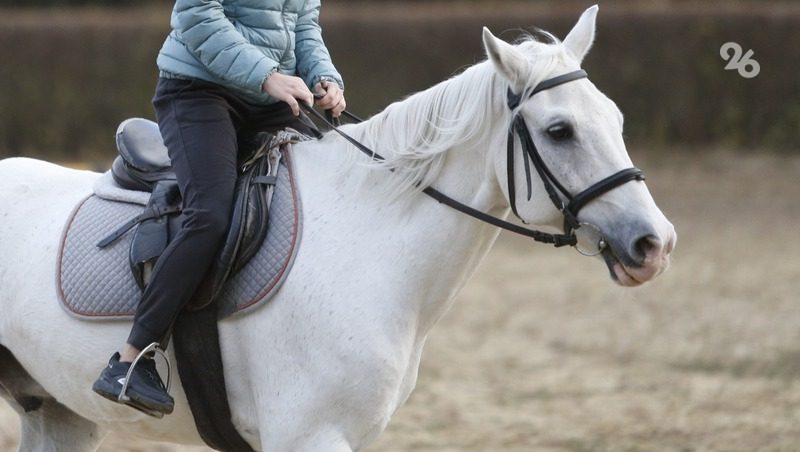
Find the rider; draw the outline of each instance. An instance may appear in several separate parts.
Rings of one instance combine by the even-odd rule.
[[[171,31],[158,55],[159,77],[153,101],[159,126],[174,169],[183,199],[182,229],[157,261],[149,284],[142,295],[127,342],[120,352],[115,353],[94,384],[92,390],[109,399],[117,402],[132,361],[151,344],[163,340],[182,307],[187,303],[209,267],[227,231],[237,174],[237,151],[241,145],[252,142],[256,132],[278,130],[288,126],[306,134],[319,136],[314,124],[300,116],[299,101],[311,105],[317,93],[316,104],[338,116],[345,108],[342,78],[335,68],[321,36],[319,21],[320,0],[176,0],[171,17]],[[135,366],[127,388],[128,404],[155,415],[172,412],[174,403],[157,373],[153,358],[146,355]]]

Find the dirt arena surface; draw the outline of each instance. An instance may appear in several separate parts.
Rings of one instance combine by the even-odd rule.
[[[800,298],[800,157],[696,151],[632,157],[646,172],[651,193],[677,228],[679,239],[671,270],[653,283],[637,289],[621,289],[610,282],[604,264],[568,250],[556,250],[504,234],[449,312],[431,334],[424,356],[417,389],[370,451],[791,451],[800,446]],[[104,444],[102,451],[201,451],[111,435]],[[0,401],[0,452],[16,450],[18,425],[15,414]]]

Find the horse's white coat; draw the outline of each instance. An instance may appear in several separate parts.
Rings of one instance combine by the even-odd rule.
[[[222,321],[220,331],[226,376],[235,425],[254,447],[274,451],[346,451],[363,448],[379,435],[396,409],[403,404],[414,387],[425,338],[497,237],[498,230],[441,206],[413,189],[415,181],[429,183],[474,207],[502,217],[508,215],[505,167],[505,138],[511,115],[504,103],[507,85],[527,90],[543,79],[577,68],[593,40],[595,7],[588,9],[564,43],[552,46],[529,42],[511,47],[485,32],[484,41],[491,60],[388,109],[363,125],[347,126],[348,131],[389,158],[389,164],[401,169],[394,174],[365,163],[363,156],[335,135],[297,146],[293,154],[303,198],[304,233],[294,268],[275,300],[250,314]],[[176,412],[158,421],[94,395],[89,388],[110,354],[126,340],[128,323],[86,323],[68,316],[57,303],[55,275],[59,236],[69,214],[78,201],[89,194],[97,173],[70,170],[30,159],[6,159],[0,165],[0,341],[56,400],[104,431],[122,430],[157,440],[200,444],[179,382],[175,381]],[[520,106],[549,166],[575,192],[630,164],[621,137],[621,116],[613,103],[585,79],[546,91]],[[642,234],[654,235],[659,249],[649,251],[640,268],[626,268],[620,283],[639,284],[663,271],[675,238],[673,229],[654,204],[643,183],[628,183],[587,206],[580,215],[602,227],[609,238],[626,246]],[[101,439],[77,423],[70,444],[55,445],[47,435],[61,420],[36,420],[24,415],[22,421],[42,428],[22,440],[57,448],[92,449]],[[561,218],[537,184],[532,201],[518,199],[521,216],[535,225],[558,225]],[[555,118],[575,124],[577,142],[561,149],[542,134]],[[525,186],[520,164],[516,184]],[[401,193],[391,196],[387,186]]]

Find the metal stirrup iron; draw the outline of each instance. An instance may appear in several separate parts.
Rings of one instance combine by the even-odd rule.
[[[140,352],[133,361],[126,375],[125,380],[117,400],[124,403],[132,400],[126,395],[131,376],[135,367],[141,358],[143,358],[147,353],[152,352],[159,354],[165,361],[167,365],[167,375],[166,390],[169,394],[171,383],[171,364],[167,355],[160,347],[158,342],[153,342],[141,351]]]

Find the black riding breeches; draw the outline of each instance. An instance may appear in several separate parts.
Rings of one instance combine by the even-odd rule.
[[[283,102],[266,106],[253,105],[244,101],[225,88],[205,81],[160,78],[153,101],[160,130],[169,153],[183,199],[181,229],[157,261],[149,284],[144,291],[135,316],[128,343],[141,350],[151,343],[163,340],[181,309],[188,303],[210,266],[226,234],[229,223],[237,174],[237,154],[240,149],[249,150],[256,146],[255,134],[262,131],[276,131],[288,126],[308,135],[317,136],[319,131],[307,119],[294,117],[289,106]]]

